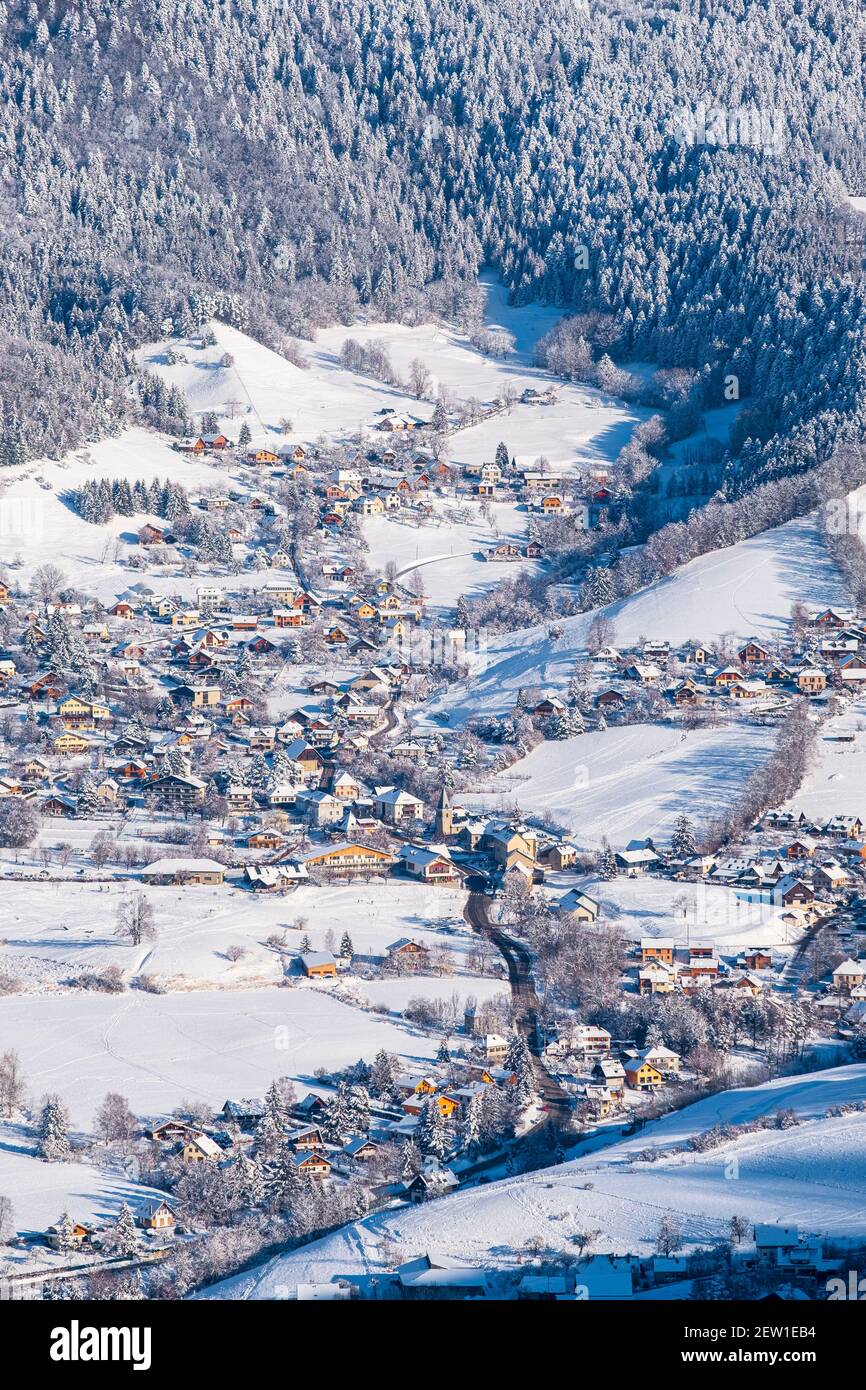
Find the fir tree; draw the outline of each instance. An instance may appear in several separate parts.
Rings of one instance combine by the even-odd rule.
[[[64,1108],[57,1096],[50,1096],[45,1099],[40,1116],[38,1131],[37,1153],[45,1162],[64,1162],[69,1160],[71,1153],[68,1132],[68,1119]]]
[[[131,1256],[136,1254],[138,1246],[138,1237],[133,1214],[128,1204],[124,1201],[121,1205],[111,1233],[111,1244],[116,1254],[123,1256]]]

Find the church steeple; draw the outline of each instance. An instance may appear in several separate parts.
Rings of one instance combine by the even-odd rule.
[[[453,819],[453,812],[446,786],[443,784],[437,805],[436,818],[436,834],[442,838],[448,838],[452,835]]]

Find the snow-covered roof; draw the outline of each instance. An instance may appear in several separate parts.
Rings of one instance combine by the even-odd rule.
[[[205,858],[163,858],[154,862],[142,869],[142,877],[152,876],[175,875],[181,873],[215,872],[224,873],[226,869],[224,865],[214,860]]]

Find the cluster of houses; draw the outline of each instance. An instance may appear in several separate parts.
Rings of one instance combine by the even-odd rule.
[[[648,640],[636,648],[603,647],[592,656],[600,671],[599,687],[593,703],[601,711],[625,708],[634,698],[634,685],[654,690],[667,702],[677,708],[725,705],[745,705],[757,711],[775,710],[795,697],[821,697],[826,691],[857,693],[866,677],[866,622],[831,608],[812,614],[808,635],[799,646],[782,647],[753,637],[740,645],[730,660],[710,644],[692,643],[676,646],[663,639]]]
[[[676,1052],[660,1043],[639,1048],[631,1040],[614,1040],[608,1030],[595,1025],[575,1024],[561,1031],[558,1037],[547,1045],[544,1054],[545,1064],[566,1092],[574,1098],[578,1116],[585,1120],[603,1120],[621,1111],[641,1094],[653,1094],[670,1084],[676,1084],[683,1074],[681,1058]]]

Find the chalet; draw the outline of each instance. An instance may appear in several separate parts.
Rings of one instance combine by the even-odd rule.
[[[408,845],[400,848],[397,858],[399,867],[409,876],[428,883],[453,885],[461,883],[465,872],[452,861],[447,850],[437,850],[417,845]]]
[[[738,669],[732,666],[727,666],[715,669],[711,674],[710,679],[717,688],[723,688],[731,684],[742,680],[742,674]]]
[[[641,995],[647,995],[666,994],[674,992],[677,986],[677,969],[672,965],[666,965],[661,962],[653,962],[638,970],[638,990]]]
[[[223,1120],[228,1124],[235,1125],[243,1131],[249,1132],[254,1130],[265,1114],[265,1106],[262,1101],[253,1099],[245,1099],[241,1100],[227,1099],[220,1113]]]
[[[747,664],[763,663],[769,660],[770,656],[769,650],[753,637],[738,650],[737,656],[740,662]]]
[[[219,886],[224,883],[225,867],[221,864],[208,858],[164,858],[153,862],[141,870],[141,878],[149,884],[190,886],[195,885]]]
[[[327,952],[308,952],[300,957],[301,965],[305,975],[312,979],[336,977],[337,967],[335,957]]]
[[[745,701],[757,699],[767,696],[770,689],[762,679],[732,681],[725,687],[730,698],[734,700]]]
[[[679,1074],[681,1062],[679,1054],[661,1044],[647,1046],[638,1052],[637,1059],[647,1062],[658,1070],[663,1077]]]
[[[166,533],[164,529],[150,523],[147,523],[138,530],[138,540],[140,545],[147,546],[162,544],[166,542]]]
[[[109,707],[99,702],[86,701],[77,696],[70,696],[58,703],[57,714],[64,728],[68,730],[95,730],[110,718]]]
[[[623,692],[613,688],[609,688],[600,692],[596,697],[594,703],[597,708],[602,709],[608,708],[615,709],[620,709],[624,707],[627,701],[627,697]]]
[[[484,1049],[487,1062],[498,1064],[504,1062],[510,1045],[509,1039],[498,1034],[487,1034],[484,1039]]]
[[[310,1092],[293,1106],[294,1114],[303,1120],[308,1120],[323,1113],[327,1109],[324,1101],[317,1093]]]
[[[621,1095],[625,1087],[625,1071],[621,1062],[613,1058],[600,1058],[594,1062],[591,1074],[592,1081],[596,1084],[607,1088],[612,1095]]]
[[[556,904],[557,911],[567,913],[575,922],[593,922],[599,917],[599,906],[598,902],[585,893],[578,889],[572,889],[561,897]]]
[[[560,871],[574,867],[578,859],[578,850],[576,846],[566,841],[559,841],[547,846],[537,854],[539,861],[552,870]]]
[[[839,666],[839,671],[842,681],[849,684],[855,684],[866,680],[866,657],[859,655],[852,655],[840,661]]]
[[[814,902],[815,894],[811,886],[801,879],[789,874],[779,879],[773,889],[773,902],[785,906],[798,906],[809,905]]]
[[[296,1153],[293,1160],[293,1166],[300,1174],[320,1180],[329,1178],[333,1166],[331,1160],[323,1153],[319,1151]]]
[[[531,711],[533,716],[544,718],[564,714],[567,708],[565,702],[555,695],[547,695],[539,701]]]
[[[190,1138],[199,1132],[195,1126],[177,1119],[170,1119],[159,1123],[146,1132],[147,1137],[154,1142],[163,1143],[169,1142],[173,1143],[178,1140]]]
[[[56,754],[64,757],[86,753],[90,746],[87,740],[83,738],[78,734],[70,732],[66,732],[54,738],[52,746]]]
[[[264,849],[273,850],[282,847],[284,838],[280,831],[270,828],[265,828],[252,832],[245,840],[246,847],[250,849]]]
[[[640,1057],[636,1057],[626,1062],[624,1067],[626,1082],[630,1088],[641,1091],[653,1091],[662,1086],[664,1078],[659,1070],[649,1062]]]
[[[629,848],[615,853],[615,859],[617,868],[631,878],[643,875],[660,863],[659,855],[653,850],[648,848]]]
[[[316,1124],[306,1124],[286,1133],[286,1141],[296,1152],[322,1150],[326,1147],[321,1128]]]
[[[849,872],[841,866],[833,862],[829,862],[816,867],[813,877],[816,888],[831,892],[836,892],[846,887],[850,880]]]
[[[398,960],[413,964],[424,965],[428,957],[428,950],[427,946],[411,938],[402,937],[387,945],[386,952],[388,959],[392,961]]]
[[[403,789],[393,786],[375,788],[373,800],[374,813],[387,824],[400,825],[422,819],[424,814],[424,802]]]
[[[407,1194],[412,1202],[421,1202],[445,1195],[458,1187],[458,1179],[450,1169],[431,1164],[426,1161],[424,1167],[408,1185]],[[472,1271],[476,1284],[478,1281],[478,1271]],[[462,1296],[465,1296],[465,1286],[461,1283],[460,1287],[464,1291]]]
[[[750,972],[742,972],[731,976],[725,981],[720,983],[738,996],[748,996],[752,998],[758,997],[763,991],[762,981],[754,974]]]
[[[121,600],[115,603],[108,611],[108,615],[127,621],[132,620],[135,615],[135,610],[129,602]]]
[[[624,674],[629,679],[637,681],[645,685],[655,686],[661,678],[661,669],[653,663],[640,662],[629,665],[626,669]]]
[[[832,973],[833,984],[834,990],[846,994],[850,994],[854,988],[866,982],[866,964],[848,958],[835,968]]]
[[[46,1242],[50,1248],[58,1251],[73,1248],[80,1248],[91,1243],[94,1235],[93,1229],[83,1223],[64,1218],[47,1228],[45,1235]]]
[[[851,615],[840,610],[831,607],[820,611],[811,616],[811,622],[817,625],[827,627],[846,627],[851,619]]]
[[[743,964],[749,971],[754,972],[772,968],[772,956],[769,951],[759,948],[747,948],[742,957]]]
[[[764,679],[769,683],[778,683],[793,681],[793,672],[789,667],[782,663],[778,662],[774,662],[764,671]]]
[[[375,1157],[379,1151],[378,1145],[368,1138],[361,1136],[349,1141],[342,1149],[342,1154],[347,1158],[353,1161],[367,1161]]]
[[[684,681],[673,689],[672,699],[675,705],[679,707],[694,705],[700,703],[700,693],[698,687],[691,679]]]
[[[145,1230],[164,1233],[175,1230],[176,1222],[176,1216],[166,1200],[153,1200],[146,1204],[139,1218],[139,1223]]]
[[[808,836],[800,836],[790,842],[786,848],[786,858],[790,860],[809,859],[813,857],[817,848],[817,841]]]
[[[223,1151],[217,1143],[209,1136],[200,1132],[195,1132],[188,1137],[181,1140],[176,1150],[177,1154],[184,1164],[191,1165],[207,1161],[214,1161],[224,1156]]]

